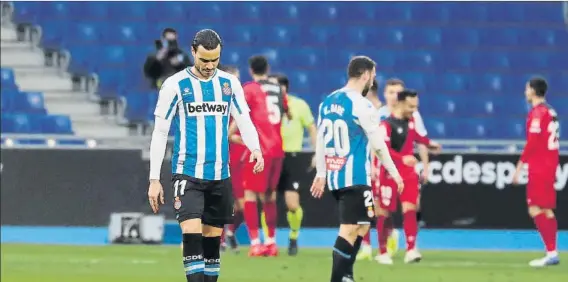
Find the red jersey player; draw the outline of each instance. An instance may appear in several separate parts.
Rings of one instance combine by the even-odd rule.
[[[281,133],[281,122],[282,116],[287,110],[287,103],[286,98],[282,93],[279,85],[268,80],[269,65],[266,58],[262,56],[254,56],[249,59],[250,70],[253,81],[243,85],[246,100],[251,110],[251,118],[257,130],[265,162],[265,168],[263,172],[256,174],[250,173],[246,170],[254,163],[244,162],[242,173],[242,184],[244,191],[244,218],[247,225],[251,241],[250,256],[278,256],[278,251],[275,241],[275,233],[277,217],[276,212],[276,191],[281,171],[284,154]],[[257,197],[261,200],[268,230],[264,246],[260,245],[259,230],[259,220],[257,206]],[[245,155],[244,160],[249,156]]]
[[[527,132],[527,142],[518,164],[513,179],[513,183],[518,184],[519,176],[524,164],[528,165],[527,200],[529,214],[533,219],[545,245],[547,253],[545,257],[531,261],[529,265],[535,267],[542,267],[550,265],[556,265],[560,262],[556,248],[557,232],[557,222],[553,210],[556,206],[556,192],[554,188],[556,170],[559,163],[559,124],[555,110],[546,104],[545,97],[547,90],[547,82],[541,78],[533,78],[526,84],[525,93],[526,99],[533,106],[528,116],[526,128]]]
[[[414,143],[424,144],[434,152],[438,152],[441,146],[420,133],[413,116],[418,106],[417,91],[407,89],[398,93],[397,103],[393,110],[392,115],[381,123],[381,132],[385,137],[385,141],[395,164],[404,181],[404,191],[397,191],[395,181],[387,172],[384,167],[381,167],[379,185],[374,191],[378,200],[378,214],[379,246],[380,252],[376,259],[381,264],[393,264],[392,258],[387,253],[386,244],[388,231],[385,224],[391,213],[397,210],[398,199],[401,203],[403,215],[403,227],[405,232],[407,247],[405,258],[405,263],[420,262],[421,256],[416,247],[416,239],[418,231],[416,212],[419,199],[419,178],[415,170],[415,166],[418,162],[414,155]]]

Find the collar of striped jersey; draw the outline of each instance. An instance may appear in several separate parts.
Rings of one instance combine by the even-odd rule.
[[[211,81],[215,76],[216,78],[217,72],[218,74],[218,69],[215,69],[215,71],[211,77],[207,79],[203,79],[198,77],[193,73],[191,71],[191,67],[187,67],[189,68],[186,68],[186,72],[191,76],[196,79],[200,81],[206,82]]]

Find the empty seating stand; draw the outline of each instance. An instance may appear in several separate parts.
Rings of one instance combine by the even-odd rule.
[[[398,77],[404,79],[409,87],[418,89],[421,93],[421,111],[433,136],[443,138],[514,139],[523,137],[523,123],[527,110],[523,95],[525,81],[535,74],[549,79],[551,100],[561,115],[566,115],[568,90],[568,34],[565,27],[560,2],[493,3],[479,2],[455,3],[369,2],[125,2],[15,2],[15,21],[34,23],[43,27],[43,45],[68,49],[72,55],[70,72],[96,72],[100,79],[99,96],[111,99],[121,98],[127,102],[125,117],[134,122],[145,122],[151,119],[157,93],[148,90],[142,72],[142,64],[147,54],[152,53],[154,41],[165,27],[177,28],[181,44],[188,52],[190,39],[201,28],[213,28],[225,39],[221,62],[239,66],[244,81],[248,79],[247,60],[253,54],[266,54],[275,71],[286,73],[290,79],[292,92],[304,97],[315,111],[323,95],[341,86],[346,80],[345,67],[351,56],[361,54],[369,55],[378,62],[377,71],[381,78]],[[10,102],[14,109],[38,110],[30,100],[39,98],[29,93]],[[17,89],[9,70],[2,69],[3,89]],[[24,120],[14,116],[12,128],[17,131]]]

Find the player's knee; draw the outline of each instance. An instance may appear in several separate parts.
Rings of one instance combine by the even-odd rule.
[[[359,227],[358,225],[346,224],[342,224],[341,226],[340,224],[339,236],[344,238],[351,242],[356,238],[358,233]]]
[[[537,216],[543,212],[541,208],[536,206],[529,206],[528,211],[529,216],[533,218]]]
[[[360,225],[358,230],[358,234],[356,235],[360,236],[364,236],[368,233],[370,229],[370,225]]]
[[[545,213],[546,217],[550,219],[555,217],[554,211],[551,209],[544,209],[543,212]]]
[[[384,209],[380,208],[379,208],[377,209],[376,210],[376,215],[377,217],[381,216],[384,217],[388,217],[390,216],[390,212]]]
[[[405,213],[411,211],[416,211],[417,209],[417,205],[409,202],[403,202],[402,205],[402,209],[403,213]]]
[[[244,197],[244,201],[253,201],[253,202],[257,200],[257,194],[255,192],[248,190],[246,190],[245,193]]]
[[[201,219],[197,218],[196,219],[192,219],[186,220],[180,223],[180,227],[182,231],[183,234],[196,233],[202,233],[202,226]]]
[[[203,229],[202,233],[204,237],[218,237],[222,235],[223,229],[223,228],[217,226],[203,225]]]

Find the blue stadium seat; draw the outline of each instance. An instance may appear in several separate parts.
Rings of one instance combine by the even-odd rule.
[[[516,23],[524,21],[523,13],[523,9],[521,5],[510,5],[509,3],[501,2],[495,2],[493,3],[489,3],[486,5],[487,13],[487,21],[495,23]]]
[[[43,93],[37,92],[22,92],[15,96],[14,97],[14,102],[13,106],[15,111],[25,113],[45,114],[46,110],[44,106],[44,100]]]
[[[409,8],[411,4],[410,3],[396,2],[386,2],[376,6],[376,10],[375,21],[380,23],[384,23],[389,22],[387,23],[395,22],[400,23],[405,22],[409,22],[412,20],[412,16],[411,12]]]
[[[428,116],[424,116],[424,122],[426,127],[428,131],[428,135],[432,138],[450,138],[451,134],[453,131],[454,123],[452,119],[436,118]]]
[[[559,22],[563,20],[562,15],[562,4],[559,0],[558,2],[529,2],[519,3],[519,7],[523,10],[523,21],[529,23],[539,23],[537,24],[548,23],[546,24],[552,23]]]
[[[73,134],[72,126],[71,121],[69,117],[64,115],[47,115],[42,117],[41,124],[42,132],[48,134]]]
[[[430,95],[426,94],[424,95],[420,95],[420,109],[422,113],[427,116],[437,116],[439,117],[452,116],[456,115],[457,106],[455,100],[459,96],[451,95]]]
[[[440,52],[442,53],[436,57],[443,58],[439,60],[439,64],[437,61],[437,67],[448,71],[465,70],[470,70],[472,61],[472,56],[470,52],[464,51],[455,51],[453,52]]]
[[[72,42],[78,44],[96,44],[102,41],[102,34],[107,34],[113,30],[114,30],[114,26],[111,28],[107,28],[106,24],[102,23],[79,23],[70,27],[70,33],[66,38],[66,42]]]
[[[303,48],[299,49],[293,48],[295,49],[281,49],[282,53],[280,59],[281,63],[280,65],[285,68],[316,68],[320,69],[324,66],[325,62],[324,63],[325,58],[322,56],[320,56],[321,50],[314,48]]]
[[[407,51],[397,56],[396,61],[397,65],[404,69],[411,70],[420,70],[429,69],[433,68],[435,63],[434,61],[434,57],[431,52],[423,51]]]
[[[488,71],[486,70],[496,71],[509,70],[509,52],[491,51],[478,51],[472,53],[471,58],[471,66],[473,70],[478,71]]]
[[[300,39],[301,29],[299,26],[285,25],[278,25],[276,26],[268,27],[263,30],[262,39],[266,44],[272,45],[291,46],[294,42],[298,42]]]
[[[376,10],[382,8],[377,3],[369,2],[345,3],[344,1],[342,8],[338,12],[337,21],[345,23],[347,22],[352,23],[363,23],[372,22],[378,20],[378,18],[376,15]],[[349,6],[344,7],[346,3]]]
[[[516,29],[496,29],[484,28],[479,30],[479,42],[481,46],[494,47],[511,47],[518,46],[519,41],[517,31]]]
[[[14,102],[16,95],[20,94],[15,90],[10,89],[2,88],[0,94],[1,101],[0,105],[2,113],[5,113],[12,112],[14,107]]]
[[[166,1],[162,2],[157,2],[149,3],[145,5],[147,10],[147,16],[150,21],[164,21],[164,15],[167,15],[167,20],[174,22],[180,21],[187,22],[188,20],[195,21],[195,19],[189,18],[187,14],[191,8],[191,3],[183,2],[173,2]]]
[[[124,69],[108,69],[106,70],[97,72],[99,79],[99,84],[97,92],[100,97],[104,99],[116,99],[118,93],[124,93],[123,87],[126,75]]]
[[[109,5],[103,2],[67,2],[70,12],[69,17],[75,21],[91,21],[104,20],[108,19],[109,15]]]
[[[442,30],[442,36],[441,43],[444,48],[452,49],[456,47],[478,47],[480,39],[477,30],[472,28],[456,28],[452,27],[450,28],[446,28]]]
[[[3,90],[4,89],[13,89],[17,88],[14,75],[14,71],[12,69],[4,67],[0,68],[0,84]]]
[[[148,114],[150,106],[149,101],[150,103],[150,96],[157,96],[157,93],[153,92],[135,92],[128,94],[124,97],[126,101],[125,118],[132,122],[145,122],[148,118]]]
[[[436,74],[427,81],[428,89],[434,92],[434,94],[445,92],[454,94],[457,93],[462,93],[465,91],[469,90],[470,86],[468,78],[466,75],[458,73],[448,73],[444,74]]]
[[[112,19],[119,19],[123,21],[144,21],[147,17],[153,11],[147,11],[148,7],[148,4],[153,4],[150,2],[114,2],[108,5],[109,9],[109,17]]]
[[[555,52],[545,55],[547,60],[544,65],[539,68],[541,69],[546,69],[558,71],[564,71],[568,69],[568,56],[564,53],[560,51],[561,52]],[[544,53],[539,53],[541,54],[532,54],[533,57],[537,57],[540,55],[544,55]]]
[[[449,22],[454,23],[481,23],[486,22],[487,16],[486,5],[480,5],[474,2],[463,2],[449,2],[445,3],[449,10],[448,16]]]
[[[303,10],[302,7],[310,3],[296,2],[276,2],[272,3],[264,3],[261,7],[261,11],[260,15],[263,23],[271,23],[275,22],[280,24],[283,23],[295,23],[299,21],[300,16],[303,12],[307,12],[308,10]]]
[[[430,23],[443,24],[447,22],[449,17],[449,13],[447,4],[445,3],[429,2],[431,3],[424,2],[420,3],[411,3],[410,10],[412,21],[416,22],[425,23]]]
[[[515,119],[508,119],[498,118],[487,124],[489,128],[488,133],[488,137],[494,139],[506,139],[510,140],[513,139],[520,140],[525,139],[525,119],[521,118]]]
[[[13,4],[15,8],[13,16],[14,23],[38,23],[37,18],[40,13],[37,12],[42,8],[36,3],[38,2],[34,2],[15,1]]]
[[[568,123],[568,111],[568,97],[564,96],[554,96],[552,95],[547,97],[547,101],[556,111],[561,120],[560,122],[563,123]]]
[[[2,132],[7,133],[37,133],[41,132],[41,127],[39,123],[34,123],[30,122],[30,116],[26,114],[6,114],[2,113]]]

